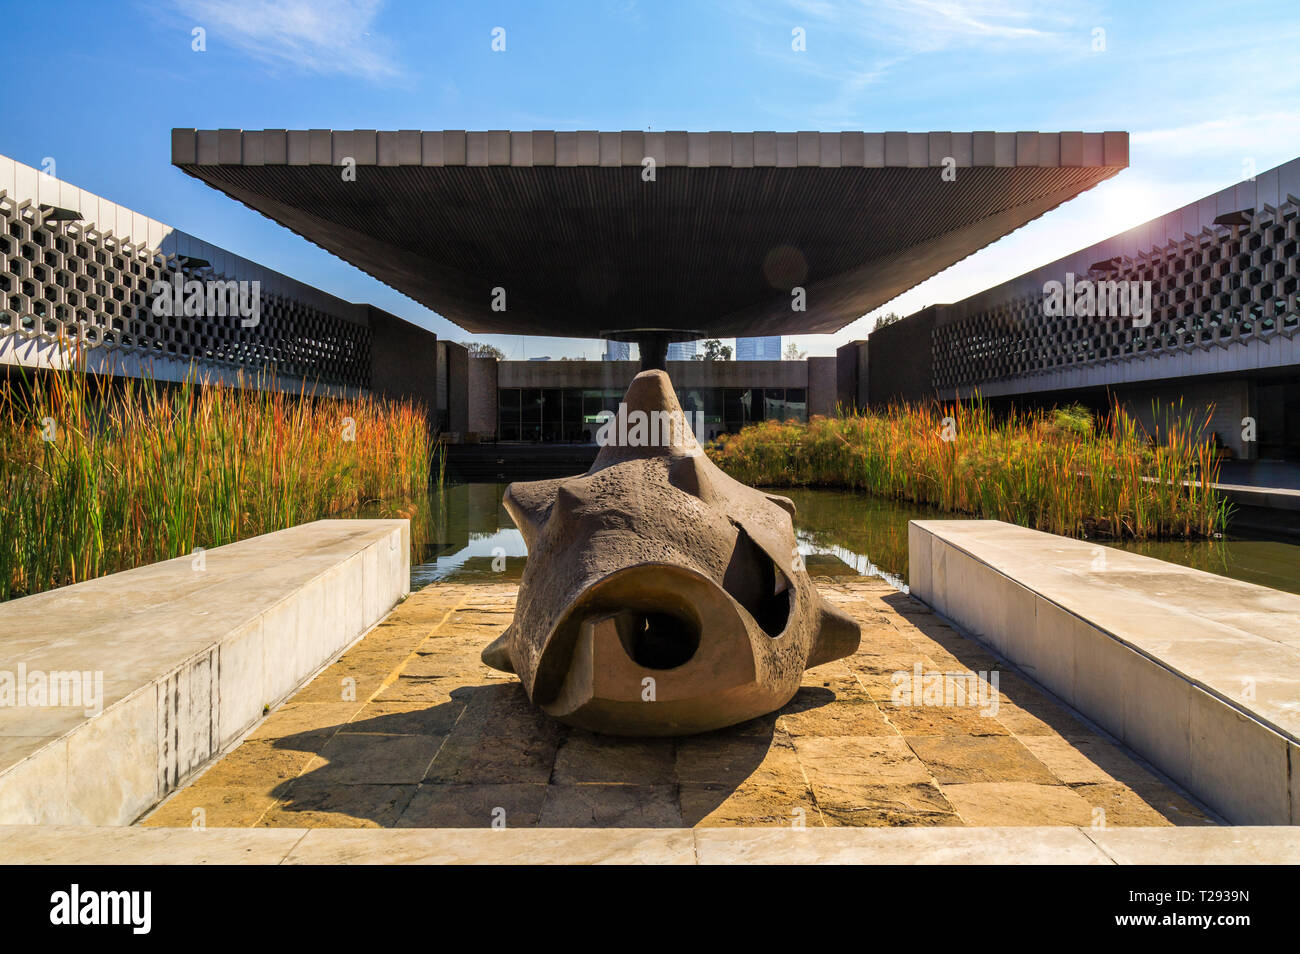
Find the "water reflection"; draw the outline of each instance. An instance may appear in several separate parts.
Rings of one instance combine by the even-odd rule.
[[[412,589],[417,589],[436,581],[477,582],[517,581],[522,573],[527,551],[522,537],[501,503],[507,483],[463,483],[449,485],[432,498],[432,534],[420,553],[413,557]]]
[[[797,503],[796,535],[806,566],[813,575],[877,575],[905,591],[908,571],[908,521],[914,519],[944,519],[953,516],[937,510],[847,491],[797,489],[780,491]],[[434,582],[487,582],[518,581],[527,558],[523,539],[500,502],[507,483],[467,483],[447,486],[423,512],[412,517],[413,558],[412,589]],[[1173,563],[1290,592],[1300,593],[1300,539],[1244,531],[1220,540],[1105,543]]]
[[[938,513],[927,508],[901,507],[886,501],[845,492],[810,490],[785,491],[795,501],[799,511],[796,527],[799,550],[812,575],[879,575],[904,590],[907,568],[907,520],[936,517]],[[479,582],[518,581],[527,556],[524,541],[501,503],[507,483],[468,483],[448,486],[431,500],[427,541],[414,550],[411,588],[417,589],[434,582]],[[421,535],[413,531],[413,540]]]
[[[1202,541],[1166,541],[1128,542],[1115,545],[1122,549],[1211,573],[1294,593],[1300,593],[1300,539],[1268,538],[1265,534],[1242,532],[1220,540]]]

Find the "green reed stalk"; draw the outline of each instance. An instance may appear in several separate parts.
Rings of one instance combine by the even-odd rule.
[[[709,450],[714,461],[735,478],[755,485],[842,487],[930,505],[953,512],[1003,520],[1066,535],[1121,538],[1206,537],[1224,531],[1230,507],[1216,488],[1219,463],[1207,429],[1208,417],[1195,419],[1180,406],[1171,409],[1153,438],[1119,406],[1099,423],[1080,407],[1035,411],[1014,411],[998,417],[979,397],[961,404],[894,405],[875,411],[814,418],[809,423],[768,421],[720,439]]]
[[[82,371],[79,359],[69,368],[31,377],[12,377],[0,390],[0,600],[33,593],[325,517],[356,514],[413,516],[423,505],[431,474],[433,449],[423,408],[375,397],[323,398],[307,392],[286,395],[269,377],[230,384],[189,376],[179,384],[114,378]]]

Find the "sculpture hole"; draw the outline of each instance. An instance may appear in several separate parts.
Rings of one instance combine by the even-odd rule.
[[[748,612],[763,631],[772,638],[780,637],[788,624],[793,593],[789,578],[743,528],[737,524],[737,540],[723,580],[724,589]]]
[[[700,629],[696,623],[670,613],[634,611],[622,614],[618,621],[619,636],[626,652],[637,665],[650,669],[671,669],[683,665],[693,657],[700,644]]]

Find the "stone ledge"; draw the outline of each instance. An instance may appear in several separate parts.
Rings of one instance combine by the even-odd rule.
[[[1292,864],[1300,862],[1300,829],[1279,827],[1090,829],[1070,827],[778,829],[774,828],[682,829],[209,829],[43,827],[0,827],[0,855],[10,864],[594,864],[796,864],[819,863],[891,865],[918,864]]]
[[[1095,544],[988,520],[912,521],[909,526],[910,592],[1020,667],[1047,688],[1138,752],[1234,824],[1300,824],[1300,786],[1293,772],[1300,758],[1300,597]]]
[[[200,569],[186,556],[0,604],[0,673],[99,673],[102,688],[95,706],[0,707],[0,824],[128,824],[190,778],[262,716],[265,705],[274,706],[374,625],[409,591],[409,526],[406,520],[322,520],[205,551]]]
[[[1229,501],[1239,506],[1248,506],[1279,510],[1300,511],[1300,490],[1285,488],[1271,488],[1246,485],[1218,483],[1214,487],[1220,492],[1227,496]]]

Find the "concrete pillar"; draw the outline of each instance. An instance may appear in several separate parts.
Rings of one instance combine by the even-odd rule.
[[[666,355],[670,337],[666,334],[643,334],[638,337],[637,342],[640,354],[640,370],[666,370]]]
[[[460,344],[445,342],[447,354],[447,403],[449,440],[462,442],[470,429],[470,404],[469,357],[467,348]]]
[[[864,339],[858,343],[857,358],[858,365],[857,378],[856,407],[860,409],[866,409],[869,405],[870,382],[869,377],[869,340]]]
[[[470,357],[468,364],[468,399],[469,413],[468,432],[471,440],[493,439],[497,436],[498,414],[498,361],[492,357]]]
[[[846,411],[859,409],[865,406],[866,376],[865,350],[867,345],[865,339],[842,345],[836,352],[836,397],[838,405]]]
[[[837,357],[811,357],[806,359],[808,384],[807,389],[807,400],[808,414],[810,418],[814,415],[831,416],[836,414],[837,394]]]

